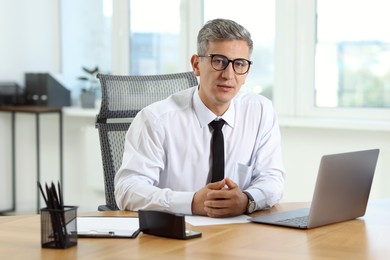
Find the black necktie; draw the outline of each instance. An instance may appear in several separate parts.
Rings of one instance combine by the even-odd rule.
[[[224,120],[220,120],[216,121],[215,120],[210,123],[210,124],[214,130],[213,132],[212,139],[212,175],[211,182],[221,181],[224,177],[224,139],[222,131],[222,128],[225,122]]]

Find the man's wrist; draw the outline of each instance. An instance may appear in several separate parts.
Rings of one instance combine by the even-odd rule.
[[[245,191],[242,192],[248,197],[248,202],[245,213],[248,214],[249,214],[253,213],[256,209],[256,204],[253,197],[252,196],[249,192]]]

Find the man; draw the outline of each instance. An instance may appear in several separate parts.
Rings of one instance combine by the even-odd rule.
[[[270,101],[261,95],[238,93],[246,78],[251,64],[250,57],[253,47],[250,34],[245,28],[231,20],[215,19],[205,24],[198,34],[198,54],[192,56],[191,62],[195,75],[199,77],[199,86],[179,92],[164,100],[153,104],[140,111],[132,123],[126,136],[123,163],[115,177],[115,196],[119,208],[129,210],[147,209],[160,210],[186,214],[205,215],[212,217],[230,217],[271,207],[281,199],[283,191],[285,175],[281,155],[280,133],[275,112]],[[208,124],[215,120],[222,122],[223,148],[213,156],[211,150],[213,145],[212,136],[216,130]],[[213,158],[222,155],[222,180],[211,182]]]

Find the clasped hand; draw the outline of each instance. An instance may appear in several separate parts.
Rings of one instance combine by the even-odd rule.
[[[248,199],[247,195],[242,192],[238,186],[238,185],[228,178],[226,178],[217,182],[207,184],[207,185],[195,193],[192,203],[192,213],[195,215],[206,215],[210,217],[228,217],[237,216],[242,214],[247,210]]]

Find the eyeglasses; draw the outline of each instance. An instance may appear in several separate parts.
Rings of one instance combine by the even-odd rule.
[[[217,54],[208,54],[210,55],[205,55],[203,56],[199,55],[199,57],[210,57],[211,59],[211,66],[217,71],[221,71],[225,70],[228,66],[230,62],[232,63],[234,72],[238,75],[242,75],[247,73],[252,63],[253,62],[246,59],[240,58],[232,60],[229,60],[226,56]]]

